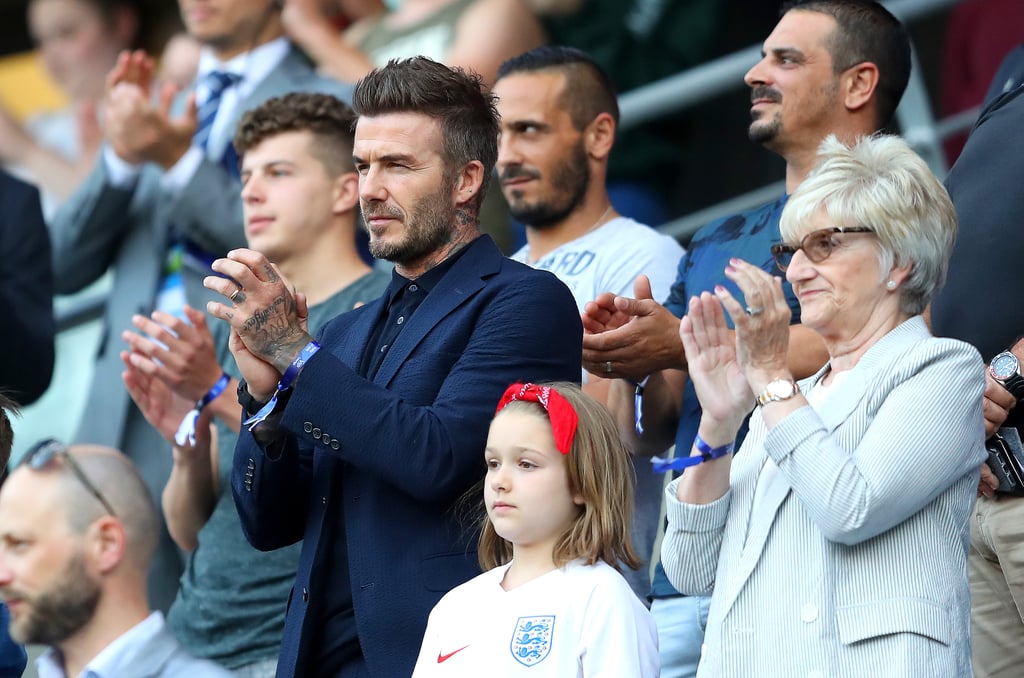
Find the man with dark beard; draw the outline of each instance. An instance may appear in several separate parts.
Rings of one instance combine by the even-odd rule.
[[[36,662],[41,678],[88,675],[105,676],[189,676],[193,678],[225,678],[232,675],[214,664],[194,658],[183,649],[165,627],[161,612],[150,612],[146,596],[146,576],[158,534],[158,522],[154,504],[138,471],[124,455],[110,448],[83,445],[69,449],[51,439],[36,445],[0,489],[0,592],[11,613],[10,633],[17,642],[47,645],[52,648]]]
[[[623,296],[630,293],[637,275],[646,274],[658,299],[667,295],[683,250],[674,239],[618,214],[610,201],[606,186],[607,169],[619,119],[616,93],[606,73],[585,52],[567,47],[544,45],[503,62],[493,89],[501,122],[497,166],[502,187],[512,215],[526,226],[527,244],[510,258],[556,274],[571,290],[581,314],[586,303],[607,290]],[[660,513],[661,479],[650,472],[645,459],[637,476],[632,533],[634,548],[644,562],[639,571],[626,571],[626,578],[639,596],[646,597],[650,587],[649,567]],[[583,390],[603,403],[607,400],[609,380],[583,373]]]
[[[479,573],[474,522],[460,512],[460,500],[485,476],[484,452],[490,419],[505,388],[514,381],[579,380],[582,328],[571,294],[555,276],[505,259],[490,238],[478,232],[479,207],[496,158],[498,125],[492,97],[474,77],[419,56],[374,70],[357,84],[352,105],[358,116],[352,151],[372,254],[396,263],[392,281],[382,297],[326,323],[315,340],[306,332],[306,303],[260,253],[235,249],[212,267],[225,277],[208,277],[204,284],[227,297],[207,310],[231,324],[230,347],[244,378],[237,392],[246,418],[235,451],[232,488],[246,536],[257,549],[270,550],[303,540],[283,635],[277,676],[410,676],[430,611],[445,592]]]
[[[608,160],[614,143],[619,114],[615,91],[608,77],[586,52],[566,47],[544,45],[503,62],[493,89],[501,122],[497,166],[501,183],[512,216],[526,225],[527,244],[510,258],[553,272],[571,289],[581,312],[586,303],[605,290],[627,295],[639,273],[647,274],[657,295],[667,294],[683,249],[671,238],[620,215],[611,203],[606,188]],[[584,379],[584,390],[604,402],[608,385],[600,378]]]
[[[646,285],[638,284],[633,299],[606,292],[585,308],[584,364],[589,371],[621,377],[610,389],[609,406],[621,422],[640,417],[645,432],[631,442],[643,453],[658,454],[675,443],[677,450],[690,450],[702,413],[687,371],[678,328],[690,298],[721,284],[742,299],[739,289],[723,273],[733,258],[743,259],[779,276],[769,248],[780,241],[779,218],[788,196],[808,175],[816,161],[819,144],[831,133],[847,144],[888,125],[910,77],[910,43],[904,27],[886,8],[870,0],[806,0],[784,4],[778,24],[763,44],[763,58],[748,71],[744,80],[751,89],[750,138],[786,160],[786,194],[765,205],[709,223],[694,236],[664,306]],[[658,624],[662,674],[666,678],[693,676],[699,659],[710,597],[683,597],[673,590],[659,564],[654,579],[652,611]],[[788,340],[789,369],[798,379],[814,374],[828,358],[819,335],[800,325],[800,305],[788,281],[783,285],[793,317]],[[754,316],[763,310],[758,299],[746,299],[746,311]],[[643,399],[634,399],[634,382],[646,381]]]

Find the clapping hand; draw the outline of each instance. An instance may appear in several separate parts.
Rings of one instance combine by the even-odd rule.
[[[687,315],[680,322],[679,333],[685,351],[689,374],[701,405],[704,419],[714,421],[724,430],[728,429],[734,434],[753,407],[754,399],[737,356],[736,343],[727,325],[721,301],[709,292],[690,299]]]

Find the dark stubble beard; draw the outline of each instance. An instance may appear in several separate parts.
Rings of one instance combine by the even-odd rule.
[[[29,605],[21,619],[11,621],[10,634],[17,643],[53,646],[64,641],[84,627],[94,616],[100,597],[100,584],[87,572],[82,554],[74,554],[50,588],[36,595],[34,599],[25,599]]]
[[[768,145],[777,138],[782,128],[782,124],[780,116],[777,112],[770,120],[758,119],[752,122],[748,130],[748,137],[751,142],[762,145]]]
[[[768,144],[778,136],[782,129],[781,112],[777,110],[768,121],[760,114],[752,113],[752,121],[748,131],[748,137],[751,142],[759,144]],[[760,85],[753,88],[751,92],[751,100],[766,99],[781,105],[782,95],[777,91],[764,85]]]
[[[590,169],[582,141],[574,145],[566,159],[555,167],[551,173],[551,189],[552,198],[547,202],[542,201],[532,204],[516,201],[514,195],[509,201],[511,216],[518,221],[534,229],[546,229],[561,223],[581,205],[589,187],[590,179]]]
[[[452,241],[456,227],[455,210],[451,203],[452,188],[447,180],[442,190],[421,199],[405,217],[403,237],[397,242],[387,242],[370,238],[369,249],[372,256],[403,266],[417,262]],[[369,230],[368,224],[365,220],[367,215],[384,214],[400,217],[400,213],[383,205],[377,207],[364,205],[363,210],[364,217],[363,226]]]

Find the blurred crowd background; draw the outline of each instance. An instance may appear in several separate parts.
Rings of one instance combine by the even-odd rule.
[[[617,84],[625,102],[642,86],[681,74],[705,74],[704,86],[720,92],[694,105],[657,114],[618,139],[610,177],[654,192],[654,211],[639,211],[637,219],[662,226],[685,244],[696,228],[713,217],[764,201],[764,196],[777,194],[783,159],[746,140],[750,94],[740,75],[717,75],[708,66],[719,65],[741,75],[754,61],[759,44],[777,18],[779,3],[760,0],[662,0],[654,1],[584,0],[573,15],[543,14],[542,7],[559,3],[523,0],[537,11],[548,40],[572,39],[582,48],[602,49],[612,44],[605,35],[617,25],[632,38],[627,65],[613,50],[599,57],[621,66]],[[952,163],[999,62],[1011,48],[1024,41],[1024,2],[1012,0],[894,0],[885,4],[908,22],[915,49],[915,72],[900,121],[916,128],[903,131],[940,177]],[[62,68],[88,72],[83,45],[66,47],[64,56],[75,64],[46,63],[38,49],[39,29],[29,30],[29,0],[5,0],[0,6],[0,123],[31,124],[57,112],[80,115],[83,102],[99,96],[103,84],[76,72],[64,73],[65,82],[56,81]],[[14,459],[31,441],[47,434],[68,439],[76,428],[91,370],[91,357],[100,338],[99,318],[106,280],[71,298],[57,298],[59,331],[56,372],[48,392],[19,420]],[[108,62],[121,47],[142,48],[155,55],[172,54],[167,45],[183,30],[176,0],[132,0],[139,17],[130,34],[110,38]],[[340,32],[363,12],[396,11],[399,1],[321,0]],[[82,42],[80,23],[49,39]],[[70,15],[84,0],[49,0]],[[189,81],[187,44],[181,57],[184,70],[165,77]],[[644,105],[623,107],[626,128]],[[508,250],[523,237],[512,227],[503,244]],[[659,20],[640,27],[646,11]],[[767,191],[759,197],[740,198],[760,189]],[[107,68],[104,61],[93,68],[94,74]],[[3,155],[3,132],[0,128],[0,160]]]

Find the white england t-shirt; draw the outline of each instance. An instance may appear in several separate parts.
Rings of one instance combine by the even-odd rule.
[[[560,678],[657,678],[660,670],[656,628],[652,617],[619,573],[603,562],[590,566],[576,561],[506,592],[500,583],[509,566],[501,566],[480,575],[446,594],[431,612],[413,678],[553,676]]]

